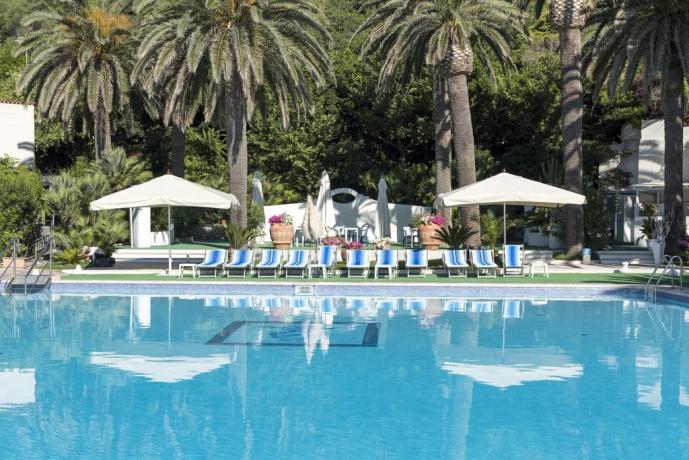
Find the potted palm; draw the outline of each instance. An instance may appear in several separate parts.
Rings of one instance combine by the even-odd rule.
[[[428,250],[437,250],[442,242],[438,237],[437,233],[447,221],[444,217],[436,215],[426,214],[417,214],[412,218],[411,226],[417,228],[420,242]]]
[[[282,214],[271,216],[268,222],[270,226],[269,231],[273,246],[277,249],[289,249],[294,236],[294,229],[292,216],[286,213],[282,213]]]

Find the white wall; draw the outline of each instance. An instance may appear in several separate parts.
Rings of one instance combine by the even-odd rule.
[[[0,103],[0,156],[8,156],[16,160],[21,164],[33,166],[35,164],[34,159],[35,136],[34,119],[34,107],[30,105],[26,106],[20,104]]]
[[[375,241],[376,228],[375,230],[377,207],[377,201],[353,191],[356,195],[354,200],[348,203],[342,203],[334,202],[336,221],[337,225],[344,225],[348,227],[359,227],[367,223],[371,226],[368,236],[370,242]],[[431,208],[422,206],[390,203],[389,208],[391,223],[391,239],[395,242],[401,242],[403,238],[403,227],[408,226],[413,215],[417,213],[430,212]],[[305,202],[279,205],[266,206],[264,212],[266,220],[265,225],[265,241],[270,241],[267,221],[271,216],[287,212],[294,218],[295,229],[302,226],[306,206]],[[334,189],[335,193],[342,189]]]

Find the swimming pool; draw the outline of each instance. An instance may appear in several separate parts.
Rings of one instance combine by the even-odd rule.
[[[558,298],[292,297],[260,296],[52,295],[0,299],[0,458],[326,458],[330,459],[503,458],[686,458],[689,454],[689,310],[668,304],[652,304],[632,297]]]

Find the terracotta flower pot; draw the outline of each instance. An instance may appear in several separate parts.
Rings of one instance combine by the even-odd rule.
[[[16,260],[16,268],[18,269],[22,269],[26,268],[27,263],[27,259],[22,257],[18,257]],[[12,264],[12,257],[3,257],[2,262],[2,266],[5,267],[10,267]]]
[[[436,231],[442,227],[436,224],[422,224],[418,226],[418,233],[421,244],[428,250],[437,250],[442,241],[436,237]]]
[[[294,235],[294,226],[291,224],[271,224],[269,230],[271,239],[273,246],[277,249],[289,249],[291,245]]]

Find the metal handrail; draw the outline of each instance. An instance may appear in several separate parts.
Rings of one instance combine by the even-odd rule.
[[[11,247],[12,249],[12,255],[10,263],[6,266],[5,266],[0,274],[0,280],[4,279],[6,275],[10,268],[14,269],[13,270],[12,278],[8,280],[5,285],[5,290],[10,286],[12,282],[16,277],[16,266],[18,247],[18,242],[16,239],[12,239],[2,251],[2,255],[6,254]]]
[[[675,288],[675,277],[679,277],[679,287],[683,288],[683,271],[684,269],[682,257],[676,255],[674,256],[664,255],[660,262],[655,267],[645,286],[645,296],[647,297],[651,291],[653,294],[653,299],[655,300],[657,296],[657,289],[663,279],[668,272],[670,272],[670,284],[671,288]],[[654,280],[656,274],[662,266],[662,271],[653,285],[651,284]],[[677,275],[675,261],[679,262],[679,275]]]
[[[47,244],[42,247],[39,252],[37,252],[32,263],[24,277],[24,295],[28,294],[29,288],[29,276],[35,276],[35,278],[31,285],[32,291],[36,286],[47,267],[49,270],[49,283],[52,278],[52,256],[53,242],[51,237],[42,237],[42,239],[46,239],[48,240]],[[37,264],[46,254],[49,254],[49,263],[43,266],[37,275],[31,275],[32,272]]]

